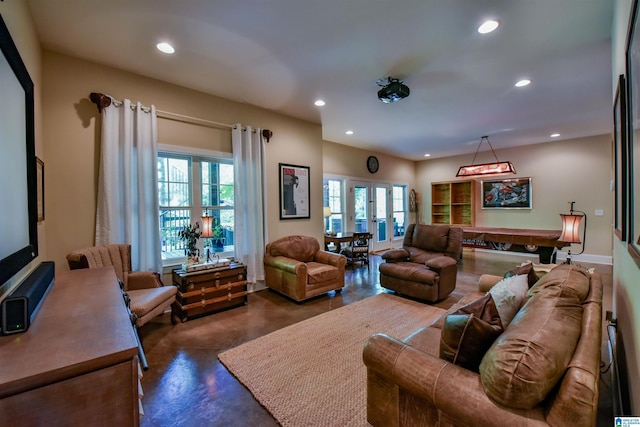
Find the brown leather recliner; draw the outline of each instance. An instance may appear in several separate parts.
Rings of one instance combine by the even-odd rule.
[[[176,323],[177,319],[174,305],[177,288],[173,286],[164,286],[158,273],[147,271],[131,272],[131,246],[127,244],[115,244],[89,247],[72,251],[66,256],[70,269],[93,268],[108,266],[113,266],[117,277],[124,285],[124,289],[130,297],[130,311],[137,316],[135,325],[139,328],[153,318],[161,314],[171,305],[172,311],[172,323]]]
[[[341,290],[344,286],[345,265],[347,260],[345,256],[331,252],[321,250],[317,239],[307,236],[294,235],[281,238],[273,242],[267,244],[264,258],[265,278],[266,286],[299,302],[334,290]]]
[[[398,293],[419,299],[434,302],[444,299],[455,289],[457,273],[457,261],[461,258],[463,229],[456,227],[451,227],[447,225],[432,225],[412,224],[407,227],[403,243],[403,248],[387,251],[381,256],[386,261],[379,266],[381,285]]]

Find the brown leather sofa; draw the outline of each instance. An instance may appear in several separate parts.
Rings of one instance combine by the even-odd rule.
[[[345,256],[331,252],[321,250],[318,240],[312,237],[295,235],[281,238],[273,242],[267,244],[264,258],[265,278],[266,286],[299,302],[335,290],[341,290],[344,286],[344,279],[345,267],[347,260]]]
[[[398,293],[430,302],[434,302],[444,299],[455,289],[457,274],[457,262],[460,258],[462,251],[462,238],[463,232],[461,228],[444,225],[432,225],[412,224],[407,227],[402,248],[385,252],[381,257],[386,261],[379,266],[381,285]]]
[[[571,265],[560,265],[545,275],[526,293],[524,304],[482,358],[478,373],[439,358],[440,342],[446,315],[485,294],[478,292],[469,294],[432,324],[415,332],[402,341],[380,334],[372,336],[365,345],[363,357],[367,370],[367,417],[370,424],[377,426],[595,426],[597,414],[602,325],[602,282],[599,275]]]

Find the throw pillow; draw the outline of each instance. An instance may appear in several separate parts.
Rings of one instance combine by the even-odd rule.
[[[444,325],[442,330],[440,344],[440,358],[451,362],[464,368],[478,372],[479,365],[484,355],[498,336],[503,332],[501,321],[491,294],[486,295],[462,307],[445,317]]]
[[[583,310],[580,298],[576,291],[569,287],[551,286],[544,288],[530,298],[510,326],[495,341],[482,360],[479,368],[481,382],[488,397],[500,405],[527,410],[541,403],[555,389],[565,373],[575,352],[582,332]],[[597,357],[600,349],[598,343],[597,352],[593,357]],[[579,376],[583,374],[573,374]]]
[[[584,301],[590,290],[590,273],[585,269],[579,266],[572,264],[561,264],[548,273],[538,281],[535,286],[528,291],[528,296],[530,297],[545,288],[554,286],[567,287],[574,289],[579,296],[580,300]]]
[[[503,279],[491,288],[488,293],[492,295],[504,329],[506,329],[524,303],[528,289],[528,283],[527,276],[523,275],[517,275]]]
[[[527,275],[528,283],[528,287],[530,288],[537,282],[539,278],[535,271],[532,263],[528,262],[516,268],[505,273],[504,277],[506,278],[518,275]]]

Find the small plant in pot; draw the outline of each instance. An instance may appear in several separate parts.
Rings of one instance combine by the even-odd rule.
[[[185,252],[187,256],[189,262],[197,262],[201,251],[197,247],[197,242],[202,234],[199,223],[196,223],[192,225],[187,225],[182,228],[178,233],[178,237],[183,241],[186,247]]]
[[[214,218],[214,223],[212,229],[212,247],[215,252],[219,252],[223,250],[225,241],[224,232],[225,228]]]

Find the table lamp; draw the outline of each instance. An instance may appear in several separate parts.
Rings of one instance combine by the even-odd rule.
[[[213,223],[213,217],[208,216],[208,211],[205,211],[205,216],[201,217],[202,227],[202,232],[201,237],[207,239],[213,237],[212,231]],[[206,262],[210,262],[210,249],[208,239],[204,244],[205,246]]]

